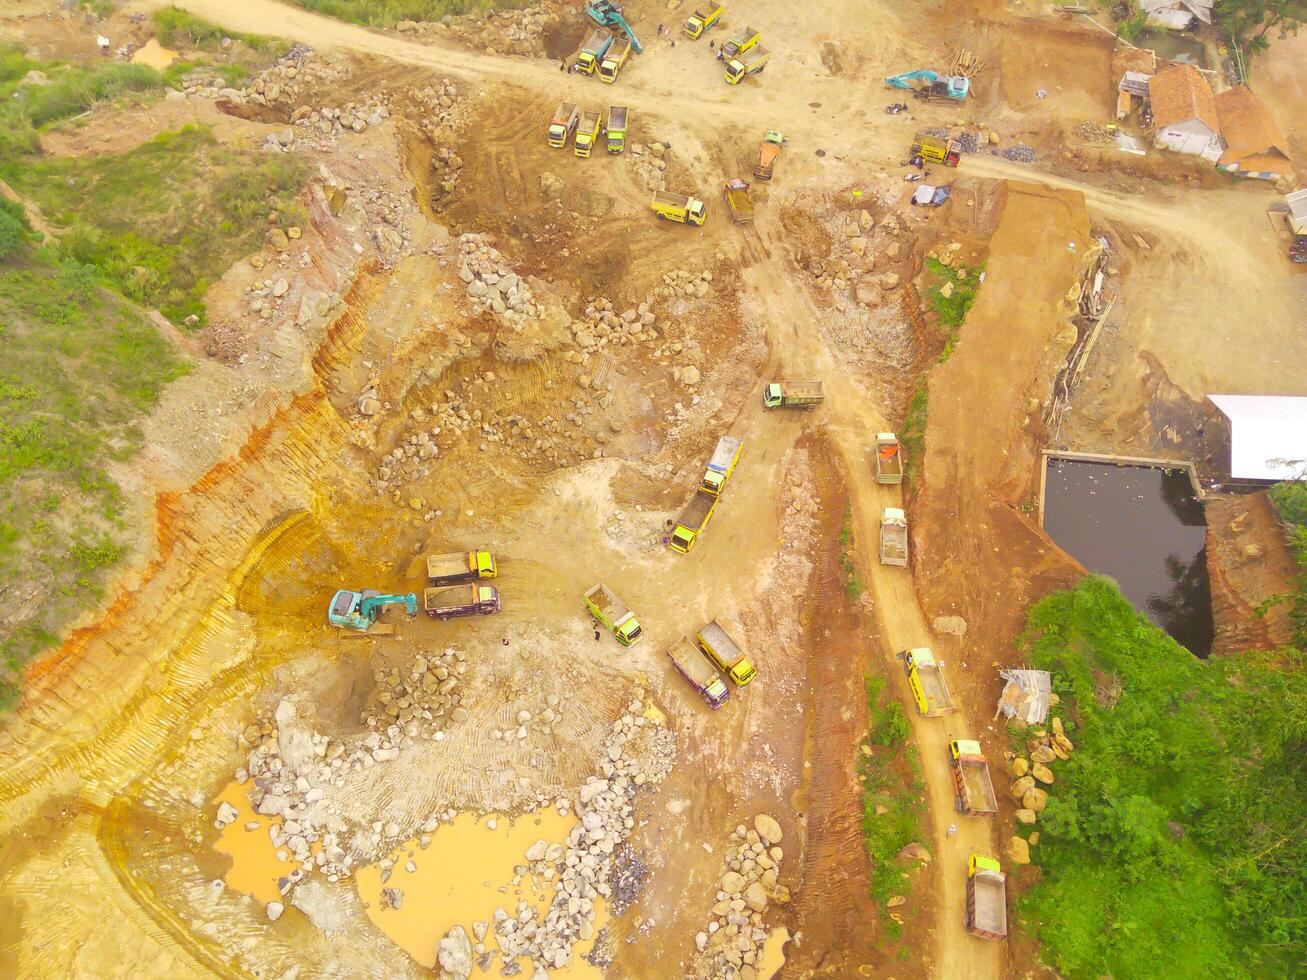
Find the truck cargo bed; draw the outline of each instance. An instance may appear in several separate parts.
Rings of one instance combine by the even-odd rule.
[[[964,763],[959,768],[967,798],[973,811],[988,813],[997,811],[997,803],[986,763]]]
[[[977,876],[970,879],[974,892],[974,904],[973,927],[980,930],[1002,936],[1007,932],[1006,921],[1005,884],[1000,880],[987,876]]]

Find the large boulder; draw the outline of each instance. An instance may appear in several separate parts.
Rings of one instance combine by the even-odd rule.
[[[745,878],[737,872],[733,871],[727,871],[722,877],[720,882],[722,891],[729,895],[737,895],[745,888]]]
[[[1032,776],[1026,775],[1016,780],[1011,787],[1011,792],[1014,797],[1021,798],[1035,787],[1035,781]]]
[[[923,862],[929,862],[931,859],[931,855],[924,846],[919,843],[914,841],[907,844],[897,853],[896,858],[899,860],[911,860]]]
[[[1031,825],[1037,822],[1037,815],[1035,811],[1023,808],[1015,811],[1015,817],[1018,822],[1024,824]]]
[[[768,898],[761,884],[754,882],[746,888],[744,895],[744,899],[749,908],[756,912],[760,913],[766,910],[768,903]]]
[[[1032,773],[1035,779],[1044,784],[1051,784],[1055,781],[1053,772],[1044,764],[1037,763],[1033,766]]]
[[[766,814],[758,814],[755,818],[754,825],[756,832],[769,844],[777,844],[782,841],[783,833],[778,821]]]
[[[1030,770],[1030,765],[1029,761],[1022,757],[1018,757],[1012,760],[1011,767],[1013,775],[1019,778],[1027,775]]]
[[[1037,813],[1042,812],[1046,809],[1048,797],[1047,791],[1037,788],[1032,788],[1021,798],[1025,809],[1031,810]]]
[[[473,951],[471,941],[462,925],[454,925],[439,943],[437,953],[437,958],[440,969],[439,980],[467,980],[471,973],[473,965]]]

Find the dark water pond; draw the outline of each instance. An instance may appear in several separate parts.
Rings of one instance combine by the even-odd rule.
[[[1053,540],[1090,570],[1113,578],[1129,601],[1182,645],[1201,658],[1210,654],[1214,631],[1206,556],[1206,526],[1202,505],[1195,497],[1187,472],[1143,466],[1123,466],[1087,461],[1050,458],[1047,464],[1044,527]]]

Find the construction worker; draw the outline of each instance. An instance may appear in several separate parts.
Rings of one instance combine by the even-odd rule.
[[[110,40],[106,37],[102,35],[97,35],[97,43],[100,49],[102,56],[108,57],[110,53]]]

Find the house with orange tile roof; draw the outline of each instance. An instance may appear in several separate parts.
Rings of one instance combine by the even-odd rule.
[[[1225,148],[1217,162],[1217,169],[1242,176],[1274,181],[1293,172],[1293,162],[1290,156],[1288,143],[1263,104],[1245,84],[1223,91],[1214,97]]]
[[[1155,131],[1154,142],[1157,146],[1184,154],[1196,155],[1215,163],[1225,150],[1221,138],[1220,119],[1211,87],[1204,76],[1192,65],[1179,64],[1153,75],[1147,83]]]

